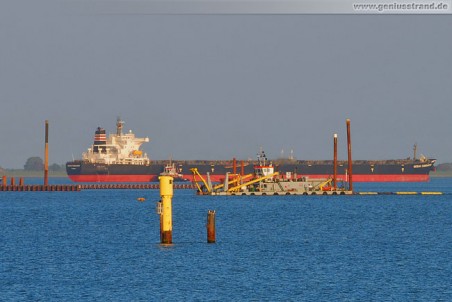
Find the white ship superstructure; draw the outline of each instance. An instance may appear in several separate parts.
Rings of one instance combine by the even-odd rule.
[[[94,143],[82,156],[83,160],[91,163],[106,164],[122,164],[145,165],[149,165],[150,161],[146,153],[139,149],[143,143],[149,142],[149,137],[141,138],[137,138],[131,129],[128,133],[123,134],[122,130],[124,122],[118,118],[116,126],[117,126],[117,130],[116,134],[110,134],[107,140],[104,128],[99,127],[97,128],[94,139]]]

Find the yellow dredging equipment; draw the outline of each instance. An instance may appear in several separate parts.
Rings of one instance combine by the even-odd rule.
[[[213,186],[210,180],[210,174],[207,172],[206,176],[208,180],[205,180],[196,167],[189,170],[191,170],[193,174],[193,184],[197,191],[198,195],[210,195],[214,192],[216,192],[222,189],[222,191],[229,192],[233,191],[237,187],[243,186],[243,182],[248,179],[253,177],[253,174],[242,175],[240,174],[234,174],[226,173],[224,182]],[[230,188],[231,185],[237,185],[234,187]]]
[[[208,180],[206,181],[199,172],[197,168],[193,168],[189,170],[191,170],[193,174],[193,183],[197,190],[198,194],[202,195],[205,194],[210,194],[212,191],[212,185],[210,182],[210,176],[208,173],[207,176]],[[198,183],[200,183],[201,181],[202,185]]]

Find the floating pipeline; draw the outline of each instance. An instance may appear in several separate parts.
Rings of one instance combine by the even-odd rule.
[[[401,191],[399,192],[354,192],[354,195],[445,195],[449,193],[439,192],[433,192],[427,191],[421,192],[405,191]]]
[[[151,190],[155,189],[159,189],[159,184],[90,184],[68,185],[14,185],[0,185],[0,191],[63,191],[67,192],[72,191],[91,190],[108,189],[131,189],[136,190],[143,189],[147,189]],[[174,187],[176,189],[190,189],[194,190],[196,188],[191,184],[175,184]]]
[[[105,184],[101,183],[99,184],[82,184],[80,185],[81,189],[86,190],[107,189],[136,189],[134,190],[143,189],[149,189],[151,190],[156,189],[160,189],[160,187],[158,183],[152,184]],[[190,189],[194,190],[196,188],[191,184],[174,184],[174,189]]]

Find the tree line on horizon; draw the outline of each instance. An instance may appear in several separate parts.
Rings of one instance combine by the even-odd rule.
[[[25,164],[24,165],[24,170],[27,171],[43,171],[44,169],[44,162],[42,158],[37,156],[35,157],[31,157],[27,159]],[[52,171],[61,171],[65,170],[65,166],[54,163],[50,165],[49,166],[49,170]]]
[[[452,171],[452,163],[443,163],[436,166],[436,171]]]

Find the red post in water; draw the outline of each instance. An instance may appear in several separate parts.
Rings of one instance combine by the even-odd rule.
[[[347,131],[347,135],[348,155],[348,170],[349,186],[349,190],[352,191],[353,191],[353,185],[352,174],[353,176],[352,169],[352,152],[351,143],[350,124],[350,119],[348,119],[346,121]]]
[[[216,240],[215,235],[215,210],[208,210],[207,221],[206,228],[207,226],[207,243],[215,243]]]

